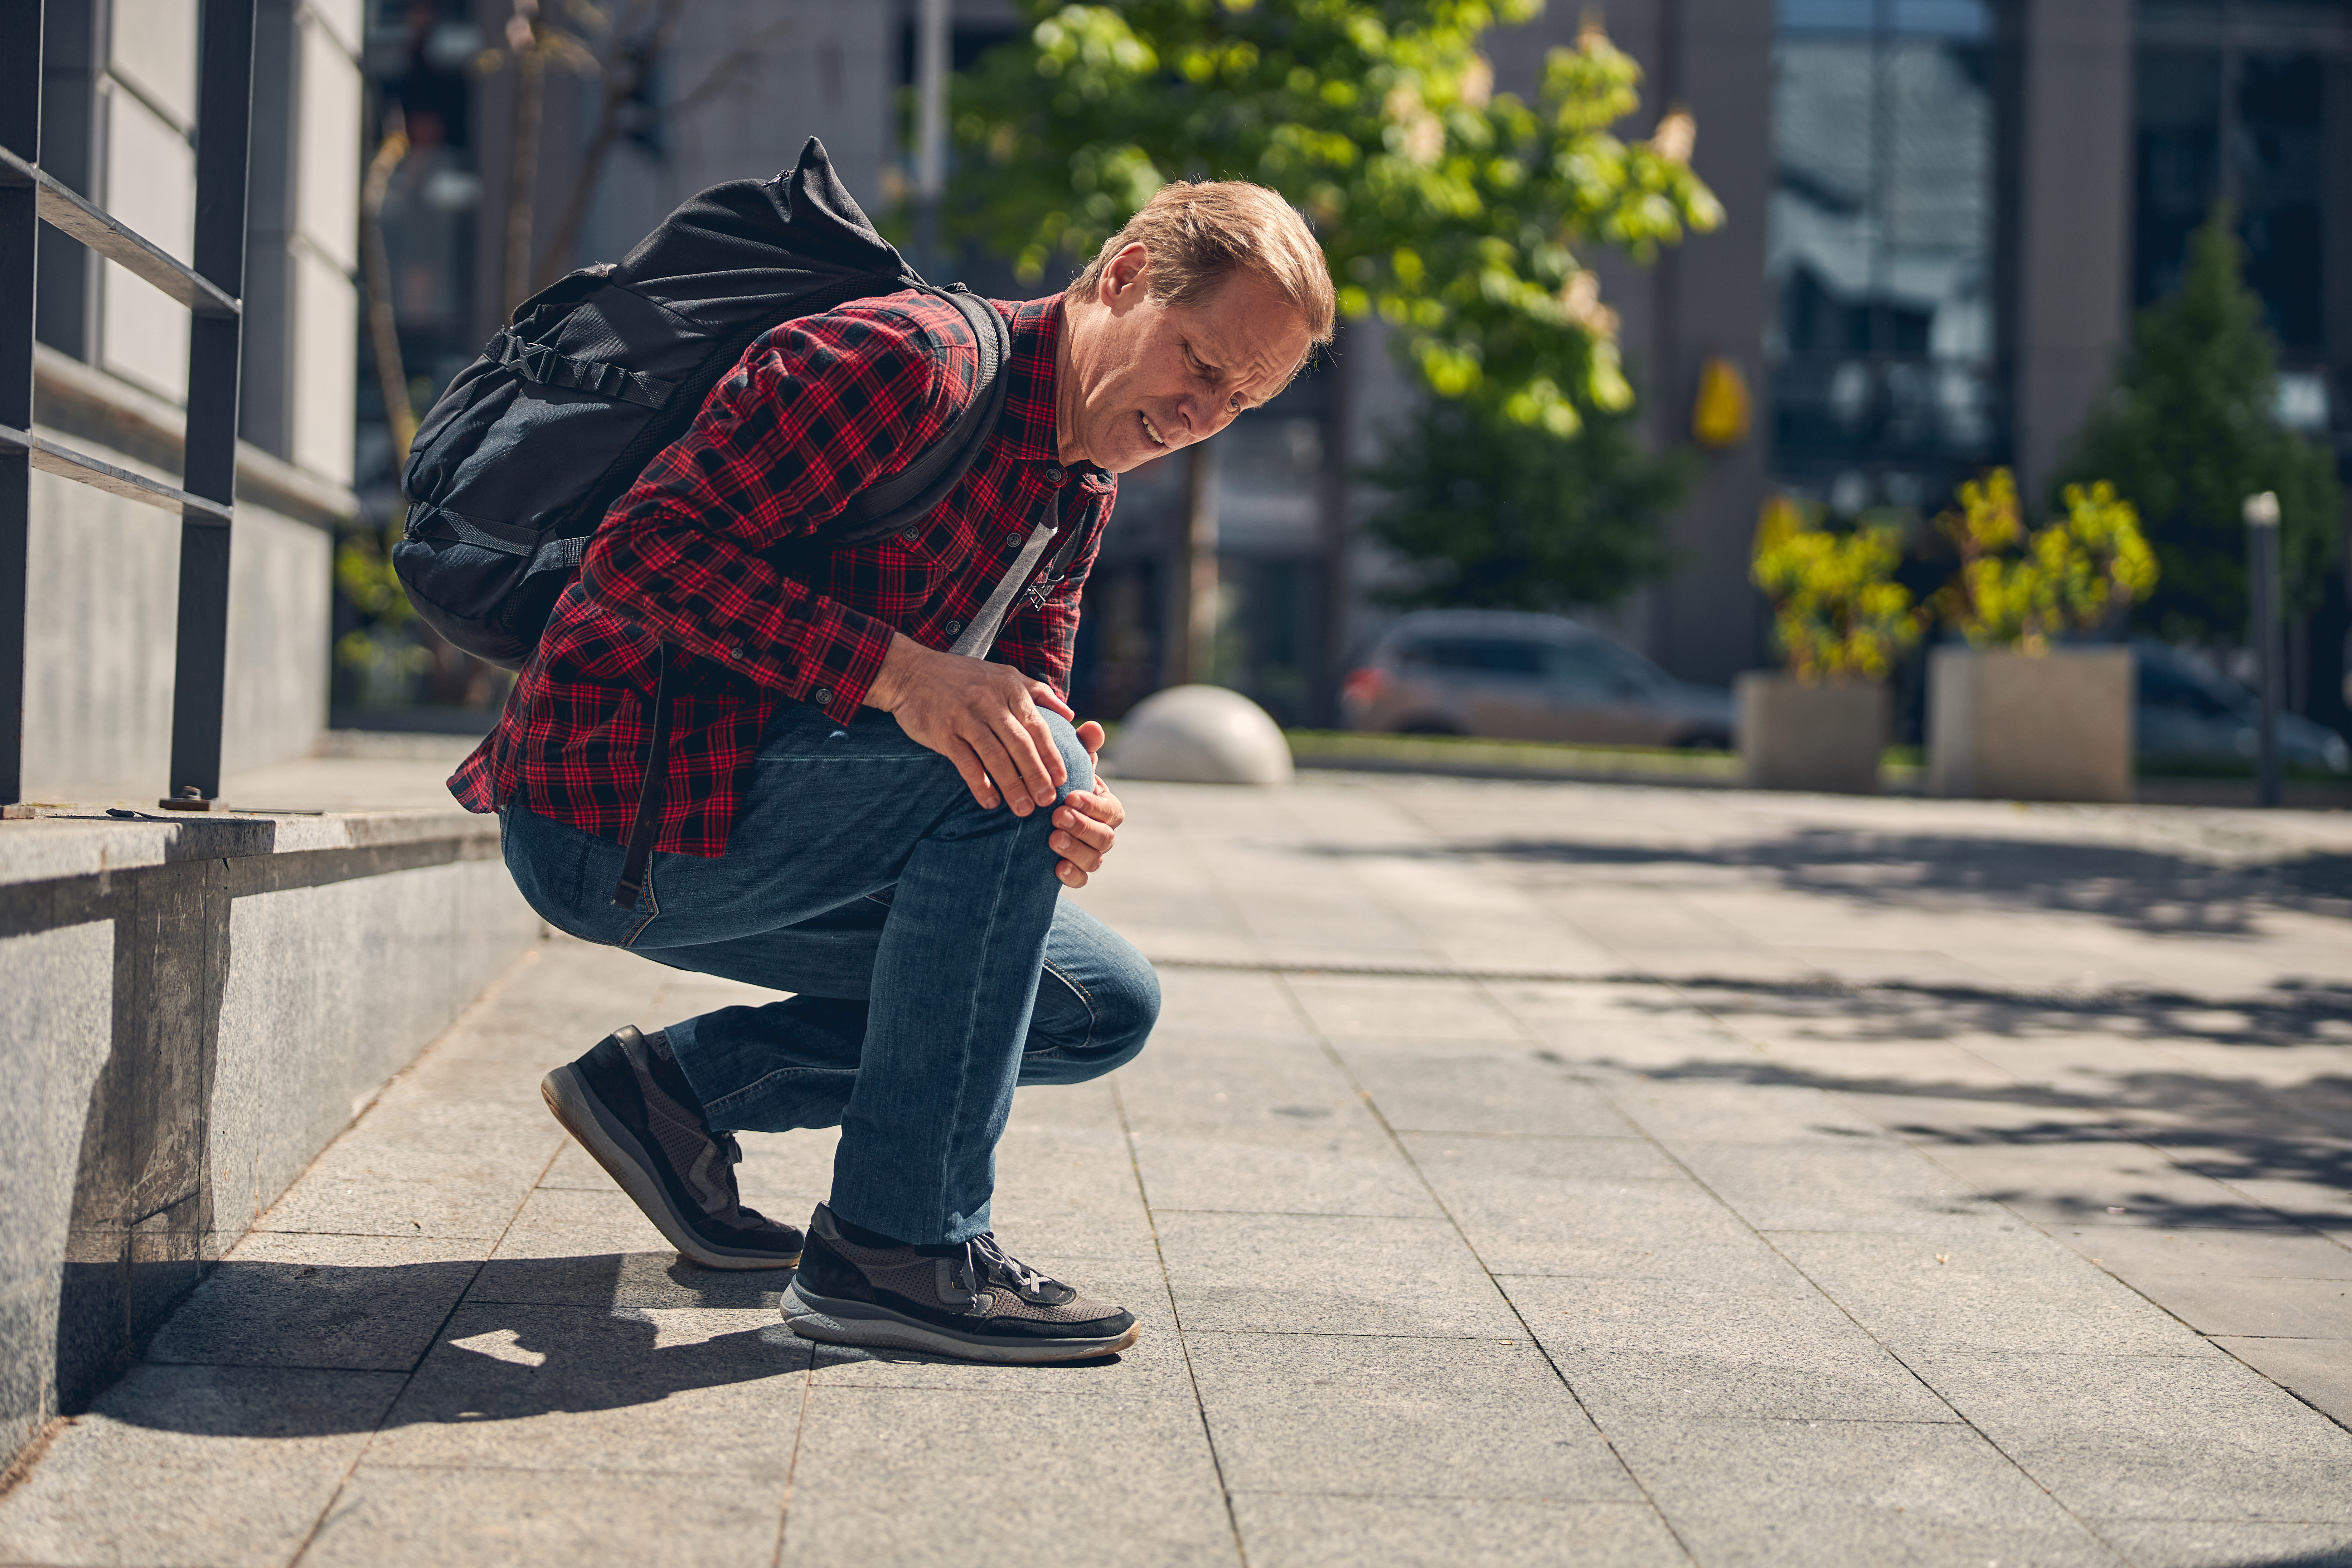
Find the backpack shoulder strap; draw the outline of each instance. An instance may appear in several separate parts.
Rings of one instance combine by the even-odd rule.
[[[898,530],[919,520],[940,504],[971,467],[1001,419],[1005,402],[1011,343],[1009,327],[992,305],[957,284],[939,289],[924,284],[922,288],[959,308],[972,328],[980,349],[979,393],[962,409],[949,430],[905,468],[861,492],[845,507],[836,542],[856,542]]]

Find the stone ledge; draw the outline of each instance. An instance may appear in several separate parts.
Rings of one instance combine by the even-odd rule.
[[[33,820],[0,822],[0,887],[111,874],[187,861],[343,850],[365,850],[441,842],[496,849],[499,820],[453,808],[291,814],[231,813],[172,819],[156,813],[136,817],[110,817],[102,806],[45,804]],[[446,858],[474,858],[455,849]]]

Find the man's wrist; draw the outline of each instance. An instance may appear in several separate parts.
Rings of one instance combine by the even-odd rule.
[[[865,700],[866,705],[886,711],[895,711],[905,700],[910,672],[929,650],[904,634],[894,631],[881,666],[869,685]]]

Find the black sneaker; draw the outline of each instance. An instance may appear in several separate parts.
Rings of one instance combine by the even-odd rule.
[[[649,1037],[625,1026],[572,1063],[551,1071],[542,1079],[542,1094],[554,1116],[604,1168],[685,1258],[707,1267],[724,1269],[788,1268],[799,1263],[803,1234],[741,1205],[733,1168],[742,1156],[733,1134],[709,1131],[692,1090],[659,1033]]]
[[[991,1235],[983,1235],[940,1257],[907,1246],[871,1247],[845,1238],[830,1209],[820,1204],[813,1215],[804,1260],[782,1298],[782,1314],[796,1335],[830,1343],[908,1349],[995,1363],[1049,1363],[1108,1355],[1134,1344],[1140,1329],[1129,1312],[1082,1297],[1075,1288],[1041,1275],[1007,1256]]]

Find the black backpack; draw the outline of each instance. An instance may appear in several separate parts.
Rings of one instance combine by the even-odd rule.
[[[1002,415],[1010,333],[996,310],[957,285],[942,290],[924,282],[873,228],[813,137],[793,170],[762,183],[734,181],[708,189],[681,206],[622,261],[569,274],[527,301],[429,410],[417,433],[402,480],[411,510],[392,563],[421,617],[457,647],[509,668],[520,668],[538,642],[558,595],[576,574],[589,536],[657,452],[685,432],[709,394],[756,338],[789,319],[824,312],[854,300],[916,288],[950,300],[970,320],[982,351],[980,392],[940,441],[863,493],[819,531],[819,543],[834,547],[899,531],[930,512],[968,469]]]

